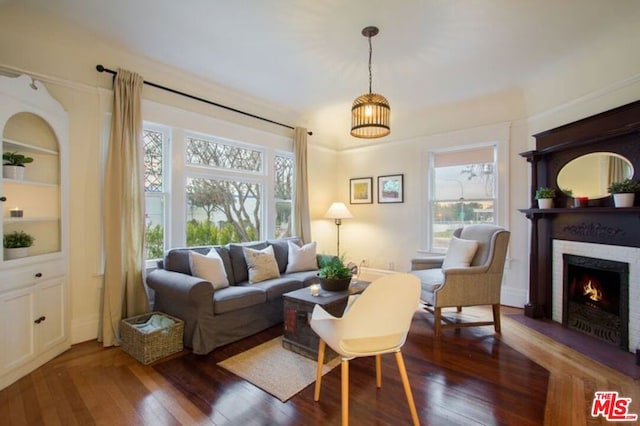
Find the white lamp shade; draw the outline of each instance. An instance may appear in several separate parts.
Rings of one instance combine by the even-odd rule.
[[[334,202],[330,207],[326,213],[324,218],[338,219],[342,219],[353,218],[353,215],[349,211],[344,203],[340,202]]]

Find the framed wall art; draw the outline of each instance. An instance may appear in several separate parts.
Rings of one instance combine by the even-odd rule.
[[[365,178],[356,178],[350,179],[350,204],[369,204],[373,203],[373,177],[367,177]]]
[[[378,176],[378,203],[403,203],[403,174],[394,175]]]

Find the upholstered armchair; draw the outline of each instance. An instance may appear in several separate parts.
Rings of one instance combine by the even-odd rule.
[[[493,325],[496,332],[500,333],[500,298],[503,273],[510,232],[498,226],[483,224],[466,226],[455,230],[446,256],[412,260],[412,273],[421,280],[421,299],[426,309],[434,314],[434,334],[439,337],[441,329]],[[492,305],[493,321],[463,322],[443,322],[442,308],[455,307],[459,313],[464,306],[475,306],[478,305]]]

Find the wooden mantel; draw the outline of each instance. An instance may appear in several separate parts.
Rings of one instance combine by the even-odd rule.
[[[622,155],[632,162],[634,170],[633,180],[640,180],[640,100],[626,105],[534,135],[536,139],[536,150],[519,154],[531,164],[530,208],[519,209],[531,222],[529,289],[529,301],[525,307],[525,315],[535,318],[551,318],[552,276],[552,240],[557,239],[623,246],[640,247],[640,197],[637,196],[634,208],[614,209],[611,197],[588,201],[590,206],[574,208],[572,198],[563,193],[557,184],[557,176],[562,167],[572,160],[582,155],[595,152],[611,152]],[[556,209],[537,209],[534,191],[540,186],[555,188],[557,196],[555,200]]]

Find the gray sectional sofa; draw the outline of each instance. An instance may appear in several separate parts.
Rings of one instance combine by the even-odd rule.
[[[184,345],[191,348],[195,354],[206,354],[218,347],[251,335],[277,324],[283,322],[283,294],[317,282],[317,269],[301,272],[286,273],[289,251],[287,239],[231,244],[215,247],[222,260],[230,286],[214,290],[211,282],[192,276],[189,261],[189,251],[194,251],[206,255],[213,246],[207,246],[184,248],[176,248],[166,251],[163,260],[158,262],[158,268],[149,273],[146,280],[147,284],[154,292],[154,309],[184,320]],[[281,277],[252,284],[248,282],[248,268],[243,251],[243,246],[259,250],[266,248],[268,244],[272,246]],[[292,238],[288,240],[301,245],[300,239]]]

